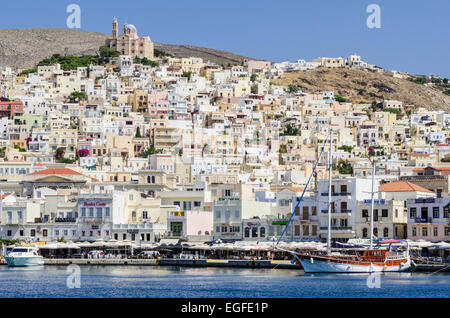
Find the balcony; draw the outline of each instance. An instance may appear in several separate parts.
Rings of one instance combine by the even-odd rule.
[[[76,222],[76,218],[65,218],[57,217],[59,218],[55,218],[54,221],[56,223],[72,223]]]

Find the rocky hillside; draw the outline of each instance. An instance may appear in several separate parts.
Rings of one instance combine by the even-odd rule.
[[[90,54],[95,54],[100,46],[105,44],[105,40],[110,36],[101,33],[69,29],[35,29],[0,29],[0,66],[11,66],[15,68],[30,68],[35,66],[41,60],[49,57],[54,54],[69,54],[73,55]],[[208,48],[185,45],[176,45],[155,43],[155,48],[171,54],[177,57],[186,57],[195,56],[220,64],[240,64],[246,57],[241,56],[226,52]]]
[[[403,101],[404,105],[413,105],[433,110],[443,110],[450,111],[450,96],[443,94],[441,90],[431,87],[414,83],[405,79],[395,78],[384,72],[376,72],[345,68],[319,68],[314,70],[291,72],[285,73],[283,78],[271,81],[279,85],[293,85],[299,87],[305,92],[320,92],[326,90],[331,90],[354,103],[360,103],[364,102],[369,103],[386,99],[393,99]]]

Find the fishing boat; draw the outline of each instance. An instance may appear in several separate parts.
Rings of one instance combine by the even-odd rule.
[[[366,249],[353,250],[351,254],[349,248],[343,252],[331,252],[331,216],[332,198],[331,193],[332,187],[332,132],[330,128],[329,160],[328,158],[329,172],[328,218],[327,247],[326,254],[297,252],[292,252],[295,258],[302,266],[305,273],[361,273],[384,272],[399,272],[408,270],[411,265],[408,242],[406,240],[406,251],[391,252],[390,248],[376,248],[373,247],[373,223],[374,191],[375,161],[372,162],[371,218],[370,229],[370,246]]]
[[[44,263],[43,257],[38,254],[38,249],[35,247],[26,247],[22,246],[20,247],[14,247],[5,257],[6,261],[9,266],[26,266],[43,265]]]

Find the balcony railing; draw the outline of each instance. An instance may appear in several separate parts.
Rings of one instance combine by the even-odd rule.
[[[54,222],[59,223],[61,222],[62,223],[68,222],[66,223],[72,222],[76,222],[76,218],[62,218],[58,217],[60,218],[56,218],[55,217]]]
[[[351,193],[347,192],[332,192],[332,196],[342,196],[351,195]],[[323,192],[325,193],[321,193],[322,196],[328,196],[328,192]]]

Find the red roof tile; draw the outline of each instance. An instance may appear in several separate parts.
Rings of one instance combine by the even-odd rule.
[[[28,174],[30,175],[82,175],[82,174],[73,170],[66,168],[48,168],[50,169],[46,169],[39,171]]]
[[[433,192],[427,189],[407,181],[399,181],[395,182],[392,182],[384,184],[379,186],[379,191],[384,192],[405,192],[409,191],[428,192],[428,193]]]

